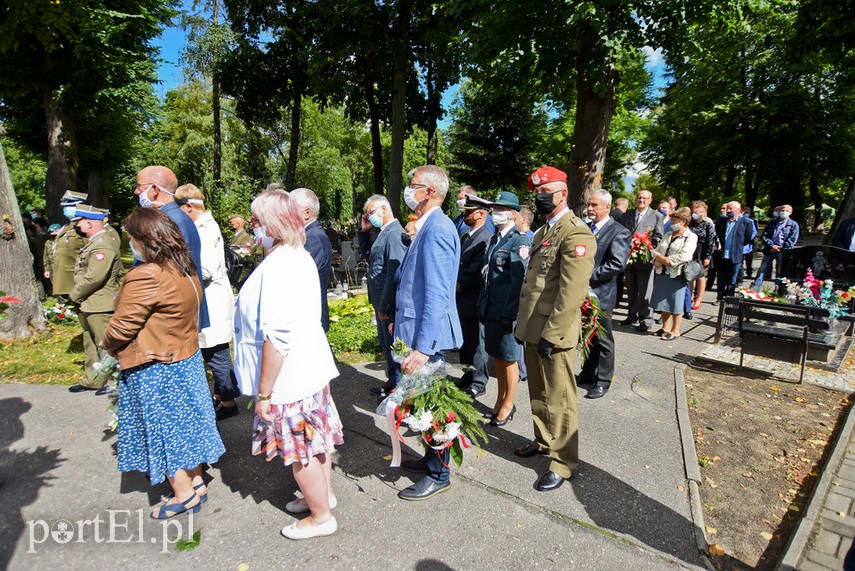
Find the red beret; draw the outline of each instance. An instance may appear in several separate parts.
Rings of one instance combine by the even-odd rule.
[[[550,166],[545,166],[538,169],[531,174],[528,179],[528,186],[530,190],[535,190],[536,187],[544,184],[559,181],[567,183],[567,175],[562,171]]]

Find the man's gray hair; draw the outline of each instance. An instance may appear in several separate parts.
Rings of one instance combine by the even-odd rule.
[[[447,194],[449,186],[448,178],[442,168],[435,165],[424,165],[412,169],[407,175],[411,179],[417,174],[421,175],[424,184],[432,188],[440,197],[444,198]]]
[[[314,218],[317,218],[319,214],[320,206],[319,200],[316,194],[311,190],[307,188],[297,188],[290,191],[290,195],[297,203],[301,209],[308,208],[310,209]]]
[[[530,226],[534,220],[534,214],[531,209],[527,206],[523,205],[520,210],[520,216],[522,216]]]
[[[285,190],[283,185],[277,182],[272,182],[265,187],[265,191],[271,191],[278,190],[283,191]]]
[[[613,204],[612,203],[612,197],[608,190],[600,189],[593,192],[591,196],[596,196],[602,201],[609,205]]]
[[[386,196],[379,194],[374,194],[367,199],[364,204],[363,211],[368,211],[370,205],[375,203],[378,207],[381,206],[386,206],[387,210],[391,211],[391,207],[389,202]]]

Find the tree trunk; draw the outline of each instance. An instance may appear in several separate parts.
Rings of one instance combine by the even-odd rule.
[[[286,190],[290,190],[295,187],[296,173],[301,131],[301,104],[302,96],[299,94],[294,97],[291,113],[291,125],[289,153],[285,183]]]
[[[77,191],[77,172],[78,166],[76,140],[72,120],[59,107],[54,92],[47,88],[43,94],[43,104],[45,112],[48,142],[48,156],[46,178],[46,201],[48,217],[51,222],[59,222],[64,220],[60,199],[67,190]]]
[[[441,113],[441,98],[435,83],[435,75],[433,69],[433,61],[429,61],[427,67],[427,77],[426,81],[427,91],[427,108],[428,116],[427,135],[426,158],[426,164],[435,165],[437,161],[438,133],[437,126],[438,119]]]
[[[10,304],[4,319],[0,319],[0,339],[8,339],[28,337],[45,328],[46,324],[39,299],[39,293],[33,269],[33,259],[27,239],[3,150],[0,143],[0,212],[8,216],[7,220],[0,222],[3,227],[0,237],[0,290],[6,294],[20,299],[21,303]],[[12,235],[7,234],[6,230],[12,230]]]
[[[855,218],[855,178],[854,176],[846,193],[838,205],[833,223],[823,241],[823,245],[831,245],[833,241],[834,236],[842,222],[851,218]]]
[[[570,170],[568,174],[568,206],[577,213],[592,192],[602,188],[604,169],[610,125],[615,103],[614,95],[616,86],[619,80],[617,71],[613,69],[598,79],[604,83],[605,91],[604,96],[597,93],[595,82],[586,76],[587,50],[583,49],[577,60],[577,99],[572,150],[570,156]]]
[[[724,186],[724,196],[729,197],[733,195],[736,173],[736,169],[735,165],[731,162],[728,166],[726,172],[726,176]]]
[[[374,191],[375,194],[384,194],[384,184],[383,175],[384,171],[382,151],[382,143],[380,135],[380,113],[374,90],[374,85],[370,78],[366,77],[364,89],[369,112],[370,124],[370,130],[372,145],[372,156]]]
[[[821,195],[819,189],[816,175],[810,175],[808,183],[811,200],[815,209],[813,222],[812,231],[816,232],[817,229],[821,220],[823,204]]]
[[[210,204],[209,208],[212,208],[218,201],[221,188],[222,153],[221,142],[221,113],[220,90],[220,83],[217,74],[214,73],[212,79],[212,98],[213,120],[213,178],[207,198]]]
[[[399,212],[400,206],[401,190],[403,186],[403,158],[406,121],[406,91],[410,49],[409,33],[410,23],[410,0],[398,0],[397,44],[394,68],[392,99],[392,134],[387,185],[387,197],[394,212]]]
[[[100,208],[108,208],[109,204],[106,196],[105,187],[105,180],[103,168],[99,166],[94,166],[88,170],[87,181],[87,189],[88,194],[87,203]]]

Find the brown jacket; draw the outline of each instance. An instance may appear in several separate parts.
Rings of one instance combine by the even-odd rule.
[[[188,277],[171,268],[166,269],[152,263],[146,263],[131,270],[126,276],[122,287],[117,294],[115,312],[108,325],[101,342],[103,349],[115,354],[122,370],[153,362],[171,363],[186,359],[199,350],[198,335],[198,312],[202,289],[196,275]]]

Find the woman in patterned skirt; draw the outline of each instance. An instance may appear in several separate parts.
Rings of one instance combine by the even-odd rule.
[[[278,456],[291,467],[304,499],[288,502],[286,509],[294,513],[310,513],[307,517],[280,530],[289,539],[302,539],[333,534],[338,527],[331,511],[337,503],[331,487],[331,456],[335,445],[343,444],[341,423],[329,390],[329,381],[339,375],[321,323],[321,286],[314,261],[305,249],[305,232],[297,203],[284,191],[274,190],[262,193],[252,202],[252,215],[261,222],[260,243],[270,253],[256,268],[243,285],[238,296],[235,318],[235,368],[243,393],[256,395],[256,417],[254,423],[253,454],[264,454],[268,461]]]
[[[100,343],[105,350],[116,355],[121,370],[119,399],[118,462],[120,471],[147,471],[152,484],[158,484],[167,478],[174,492],[152,511],[151,518],[165,519],[187,511],[197,512],[207,497],[207,489],[201,476],[202,464],[216,462],[225,450],[217,429],[213,409],[198,343],[198,314],[202,291],[196,269],[179,228],[169,217],[153,208],[141,208],[125,218],[124,229],[129,235],[133,250],[140,254],[144,263],[129,271],[116,298],[116,309]]]

